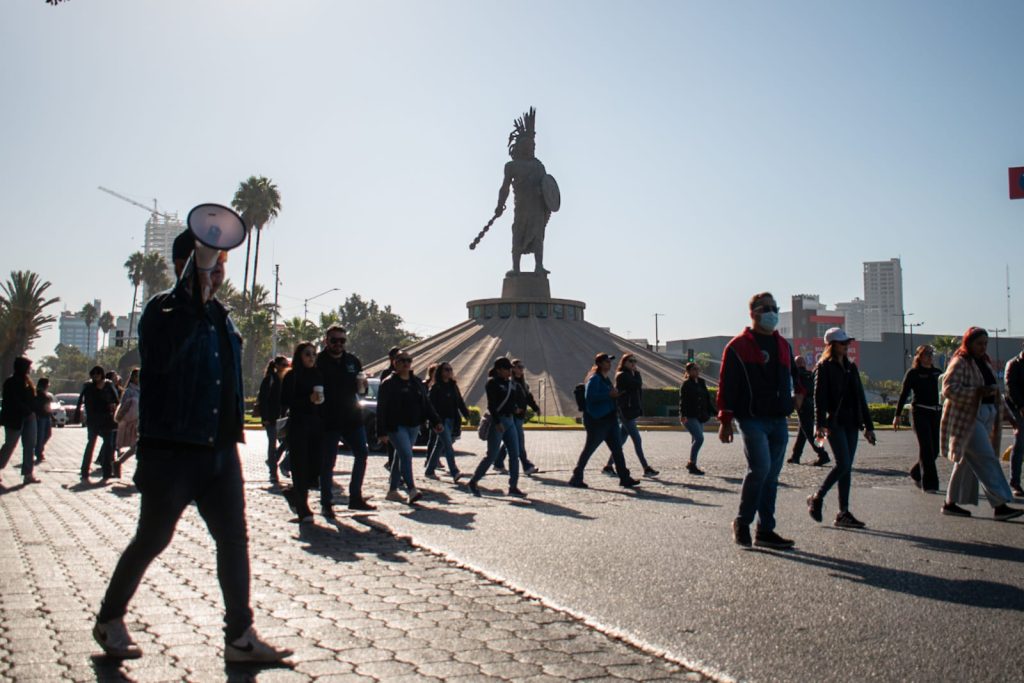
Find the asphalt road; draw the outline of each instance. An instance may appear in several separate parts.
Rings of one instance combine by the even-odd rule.
[[[874,449],[862,441],[856,462],[851,510],[869,525],[865,531],[838,530],[829,525],[837,504],[834,490],[825,503],[825,524],[816,524],[808,517],[804,500],[826,474],[823,468],[786,464],[779,496],[778,531],[798,541],[792,552],[742,550],[733,544],[729,526],[735,515],[744,463],[740,444],[722,445],[709,433],[700,462],[708,476],[695,478],[683,469],[690,437],[680,432],[645,432],[644,443],[648,458],[662,473],[635,491],[624,491],[599,471],[603,455],[594,455],[588,474],[589,491],[564,486],[583,440],[580,432],[528,432],[529,455],[545,472],[520,484],[530,496],[528,502],[502,496],[505,478],[494,474],[483,481],[484,497],[478,500],[449,482],[422,479],[422,459],[415,470],[428,495],[417,509],[382,501],[378,519],[423,545],[676,658],[729,678],[768,681],[847,680],[1020,680],[1019,640],[1024,597],[1024,524],[994,522],[984,498],[971,520],[940,516],[941,497],[916,491],[904,473],[917,453],[913,434],[882,432]],[[463,470],[471,469],[484,445],[470,432],[458,445],[467,452],[458,459]],[[373,458],[368,491],[384,485],[381,458]],[[939,475],[948,478],[948,466],[942,461]],[[636,462],[627,444],[627,462]]]

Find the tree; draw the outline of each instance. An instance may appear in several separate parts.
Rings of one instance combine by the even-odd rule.
[[[94,343],[95,339],[92,334],[91,330],[93,322],[95,322],[99,316],[99,309],[92,303],[85,303],[79,313],[87,327],[86,355],[94,356],[97,350]]]
[[[883,403],[889,403],[891,398],[898,397],[902,389],[902,382],[895,380],[873,380],[869,379],[864,385],[866,389],[873,391],[878,394]],[[862,374],[862,380],[865,375]]]
[[[79,391],[88,377],[88,371],[94,361],[89,358],[77,347],[65,344],[59,344],[55,347],[54,355],[46,356],[40,361],[39,371],[49,377],[51,384],[51,389],[54,393],[71,392]]]
[[[24,355],[45,328],[55,322],[56,316],[44,314],[44,309],[58,302],[59,298],[46,298],[45,292],[51,286],[50,282],[41,280],[38,274],[30,271],[12,271],[9,280],[0,286],[0,370],[5,374],[10,371],[14,358]]]
[[[283,322],[283,328],[279,335],[278,344],[284,355],[290,356],[297,344],[304,341],[311,341],[315,343],[321,336],[320,330],[316,324],[297,316]]]
[[[700,373],[706,373],[712,362],[713,358],[711,353],[702,351],[697,353],[694,358],[694,362],[698,366]]]
[[[158,253],[154,251],[144,255],[142,264],[141,279],[147,296],[151,297],[155,294],[170,287],[173,282],[165,259]]]
[[[402,328],[403,319],[392,311],[390,306],[380,307],[374,300],[366,301],[354,292],[336,311],[339,323],[346,328],[348,335],[348,342],[346,349],[366,361],[374,360],[386,355],[388,350],[394,346],[406,346],[419,340],[418,336]]]
[[[232,205],[241,215],[246,225],[250,227],[247,245],[245,271],[243,286],[243,298],[248,290],[248,273],[250,249],[253,231],[256,231],[256,244],[253,262],[252,289],[256,284],[260,246],[260,240],[262,229],[279,214],[281,207],[280,195],[276,185],[267,177],[250,176],[247,180],[241,183],[232,200]]]
[[[108,311],[104,311],[99,318],[98,325],[105,337],[107,336],[112,329],[116,326],[115,320],[112,314]],[[109,345],[109,337],[108,339],[105,345]]]
[[[131,309],[129,322],[128,337],[126,341],[126,349],[130,347],[132,337],[134,332],[135,314],[137,307],[137,301],[138,289],[143,281],[143,274],[145,255],[140,251],[136,251],[130,255],[124,264],[125,269],[128,271],[128,278],[133,286],[133,300]]]
[[[933,338],[931,345],[935,351],[943,356],[943,367],[947,364],[950,357],[960,346],[960,339],[956,337],[955,336],[937,336]]]

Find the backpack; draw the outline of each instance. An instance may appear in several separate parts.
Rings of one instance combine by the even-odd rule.
[[[586,388],[585,384],[577,384],[574,388],[573,393],[579,412],[585,412],[586,408],[585,392]]]

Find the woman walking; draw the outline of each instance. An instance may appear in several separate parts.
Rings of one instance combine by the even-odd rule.
[[[613,357],[606,353],[597,353],[593,365],[585,381],[585,408],[583,418],[586,434],[586,440],[568,485],[578,488],[589,488],[584,481],[584,472],[589,459],[603,441],[611,451],[616,474],[619,478],[619,485],[626,488],[636,487],[641,482],[631,477],[625,463],[622,448],[621,433],[618,422],[615,400],[619,394],[608,377]]]
[[[442,430],[440,420],[429,399],[424,385],[411,371],[412,358],[407,352],[399,351],[394,360],[394,371],[380,383],[377,404],[377,425],[382,443],[393,445],[395,457],[390,470],[389,485],[386,501],[404,502],[399,490],[400,483],[404,481],[408,497],[407,502],[411,505],[421,498],[422,494],[415,486],[412,467],[413,449],[423,423],[429,420],[435,431]]]
[[[441,362],[435,370],[429,389],[429,399],[441,421],[442,430],[436,433],[436,440],[433,448],[428,451],[426,474],[428,478],[437,479],[435,472],[442,452],[446,459],[449,473],[456,485],[461,476],[455,461],[455,454],[453,444],[453,435],[456,424],[463,418],[469,419],[469,412],[453,374],[453,370],[449,362]]]
[[[539,468],[529,461],[525,443],[525,434],[524,425],[526,421],[526,412],[528,408],[533,410],[535,414],[540,414],[541,410],[533,396],[525,377],[525,368],[523,362],[518,359],[513,359],[511,379],[513,392],[512,400],[514,406],[513,421],[518,435],[519,457],[523,472],[527,475],[532,475],[539,472]],[[496,471],[506,474],[505,461],[507,454],[507,447],[502,444],[493,466]]]
[[[281,397],[281,391],[282,379],[289,366],[288,358],[282,356],[276,356],[268,365],[258,391],[256,406],[256,411],[267,436],[268,445],[266,463],[268,467],[268,478],[272,486],[279,484],[278,469],[278,462],[285,449],[284,444],[278,445],[277,420],[282,416]]]
[[[699,368],[694,362],[688,362],[685,367],[686,377],[680,388],[679,408],[680,412],[680,421],[691,435],[691,446],[689,458],[686,468],[689,473],[698,476],[704,475],[703,471],[697,467],[697,458],[704,441],[704,425],[709,419],[714,410],[706,383],[699,375]]]
[[[3,404],[0,408],[0,421],[5,431],[5,440],[0,452],[0,471],[6,467],[20,438],[22,445],[22,471],[23,481],[26,485],[40,482],[33,475],[36,435],[36,416],[33,410],[33,403],[35,396],[35,387],[28,376],[32,361],[26,357],[18,357],[13,360],[13,375],[4,381],[2,389]]]
[[[117,424],[115,450],[119,454],[122,448],[128,449],[123,453],[117,456],[116,462],[119,467],[136,453],[138,438],[139,406],[139,368],[133,368],[130,373],[128,381],[114,417]]]
[[[824,499],[831,487],[838,483],[839,511],[834,522],[834,527],[859,529],[866,527],[849,510],[852,466],[857,446],[858,432],[863,427],[865,439],[873,446],[876,442],[871,419],[857,365],[848,359],[849,344],[854,340],[842,328],[834,327],[825,332],[824,339],[826,347],[817,366],[814,391],[816,438],[819,442],[827,439],[833,451],[834,464],[817,492],[807,499],[809,514],[816,522],[821,522]]]
[[[937,492],[939,484],[936,463],[939,452],[939,428],[940,418],[939,391],[939,378],[942,372],[933,366],[934,349],[927,344],[917,347],[911,368],[906,372],[893,421],[893,429],[898,431],[900,427],[900,417],[909,397],[913,394],[911,405],[912,424],[919,446],[918,461],[914,464],[909,473],[916,485],[925,491],[933,493]]]
[[[43,377],[36,382],[36,393],[33,403],[33,410],[36,417],[36,429],[35,464],[39,464],[45,460],[45,446],[52,434],[52,404],[55,396],[48,392],[49,378]]]
[[[615,386],[618,393],[616,401],[621,421],[621,439],[623,447],[628,439],[631,439],[638,459],[643,469],[644,476],[653,477],[660,473],[650,466],[644,455],[641,436],[637,427],[637,420],[642,414],[642,377],[637,368],[636,357],[631,353],[625,353],[621,358],[616,371]],[[607,474],[615,475],[613,459],[610,455],[608,460],[602,471]]]
[[[485,387],[488,411],[491,421],[490,427],[487,437],[487,453],[478,465],[468,485],[472,494],[478,497],[482,495],[477,485],[496,460],[502,444],[507,448],[509,473],[509,487],[508,492],[510,496],[522,497],[526,495],[518,488],[519,466],[519,440],[514,418],[516,408],[513,398],[515,383],[512,379],[512,363],[508,358],[499,357],[494,362]]]
[[[987,352],[988,334],[984,328],[971,327],[966,332],[943,377],[942,395],[945,399],[940,426],[940,441],[948,458],[954,463],[947,489],[946,500],[941,510],[943,514],[964,517],[972,516],[961,504],[978,504],[980,483],[998,521],[1005,521],[1023,515],[1024,511],[1006,505],[1013,497],[999,461],[1001,428],[1000,413],[1002,403],[994,370]]]
[[[313,514],[308,503],[308,491],[312,488],[318,489],[323,440],[320,407],[324,400],[322,375],[316,364],[316,348],[312,343],[302,342],[296,346],[291,368],[283,378],[281,390],[281,406],[288,414],[287,436],[291,463],[292,487],[285,494],[285,498],[297,516],[292,522],[309,523],[313,522]]]

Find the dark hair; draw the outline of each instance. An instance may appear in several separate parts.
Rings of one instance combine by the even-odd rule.
[[[388,354],[389,359],[393,359],[399,354],[401,350],[399,346],[394,346],[389,349]]]
[[[28,358],[24,356],[19,356],[13,360],[13,372],[14,376],[23,378],[26,387],[28,387],[34,395],[35,392],[35,387],[29,377],[29,371],[32,361]]]
[[[292,369],[303,368],[302,359],[302,355],[307,348],[312,348],[315,353],[316,349],[314,344],[307,341],[298,343],[294,350],[292,362]]]
[[[276,367],[277,363],[275,358],[274,360],[269,361],[268,365],[265,371],[264,377],[270,376],[272,374],[276,372]]]
[[[631,353],[624,353],[621,357],[617,367],[617,373],[623,371],[626,363],[635,358],[635,355]]]
[[[912,368],[917,368],[919,367],[923,356],[933,354],[935,349],[929,345],[925,344],[917,347],[912,364]]]
[[[128,383],[130,384],[133,378],[138,380],[140,371],[139,367],[132,367],[129,372]]]
[[[436,364],[436,369],[433,376],[433,383],[442,381],[443,371],[446,368],[452,371],[452,376],[448,381],[455,386],[457,383],[454,376],[454,371],[451,365],[448,361],[442,361]]]
[[[757,307],[757,303],[764,298],[768,298],[775,299],[771,292],[764,291],[753,295],[750,299],[748,304],[749,306],[749,310],[752,311]]]
[[[97,365],[92,368],[89,372],[89,376],[91,377],[97,374],[100,374],[106,376],[106,372],[102,366]]]
[[[332,324],[325,332],[325,338],[330,336],[334,332],[339,332],[347,335],[347,330],[339,324]]]
[[[40,377],[36,383],[36,387],[37,391],[46,391],[49,386],[49,377]]]
[[[434,383],[436,370],[438,369],[439,365],[438,363],[433,363],[428,366],[426,377],[426,384],[429,388]]]
[[[699,368],[695,362],[687,362],[684,367],[684,370],[688,372],[690,370],[696,368],[700,369]]]

